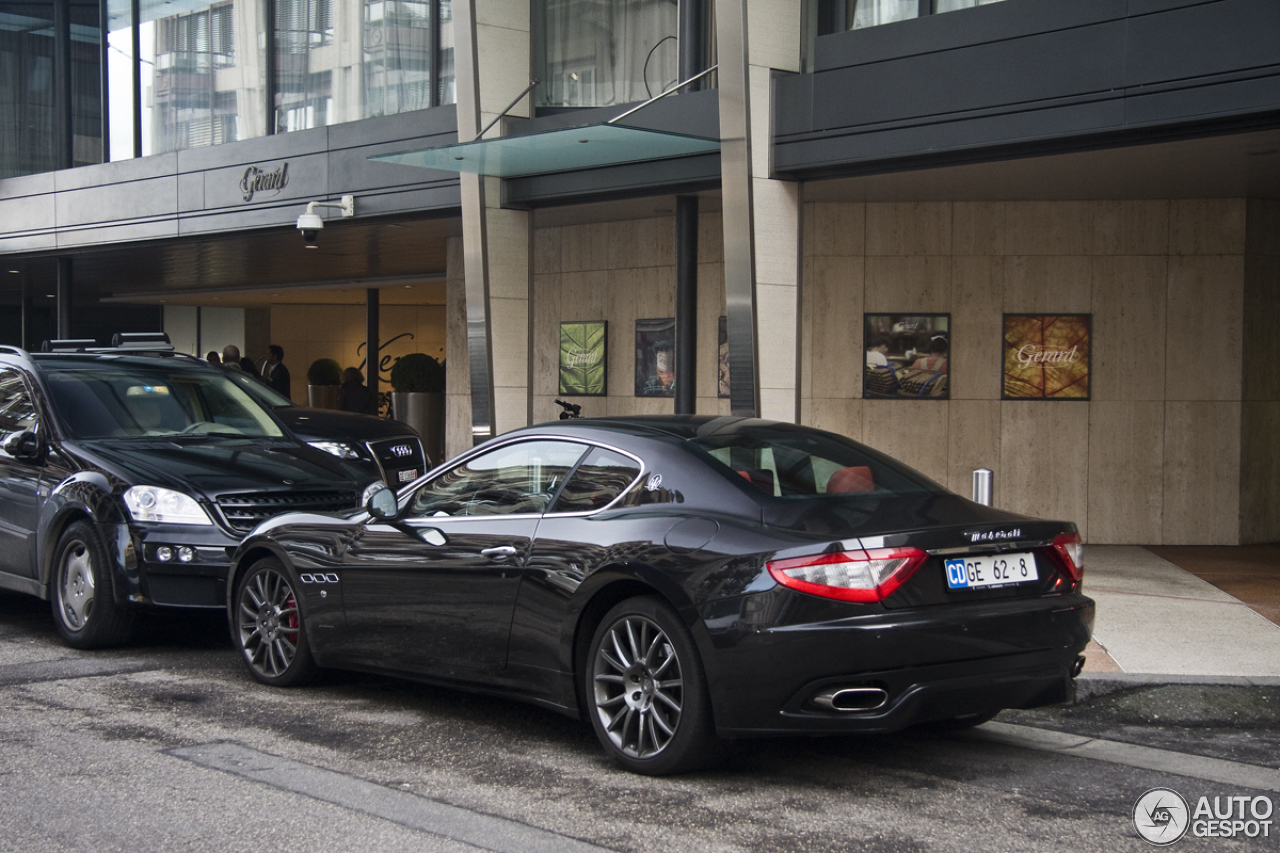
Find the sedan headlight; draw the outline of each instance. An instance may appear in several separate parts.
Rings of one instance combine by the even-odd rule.
[[[152,486],[135,486],[125,491],[123,498],[130,513],[135,521],[199,525],[211,525],[212,521],[208,515],[194,499],[184,493]]]
[[[310,446],[343,459],[358,459],[363,457],[358,445],[349,442],[325,440],[307,442]]]

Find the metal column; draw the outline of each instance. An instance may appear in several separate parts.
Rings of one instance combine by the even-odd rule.
[[[724,244],[724,263],[730,372],[730,403],[733,414],[754,417],[759,416],[759,398],[755,325],[755,268],[748,60],[747,41],[747,0],[716,0],[716,9]]]
[[[379,338],[380,328],[380,291],[375,288],[367,288],[366,293],[366,385],[377,401],[379,389],[379,376],[380,348]]]
[[[489,286],[484,177],[463,172],[460,176],[468,356],[470,379],[473,441],[477,443],[494,435],[494,416],[493,365],[489,309]],[[472,140],[479,134],[481,123],[475,0],[455,0],[453,7],[456,102],[459,140]]]
[[[56,0],[53,4],[54,53],[53,62],[55,129],[55,158],[58,170],[74,167],[73,122],[74,109],[71,70],[71,17],[69,0]]]
[[[72,307],[72,292],[73,276],[72,257],[58,257],[57,261],[56,288],[56,336],[60,339],[69,339],[74,337],[71,327]]]
[[[698,293],[697,267],[698,245],[698,199],[694,196],[677,196],[676,203],[676,282],[675,393],[675,414],[692,414],[696,412],[697,391],[696,387],[697,365],[697,315]]]

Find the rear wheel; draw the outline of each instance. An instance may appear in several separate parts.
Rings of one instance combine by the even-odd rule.
[[[627,769],[648,775],[665,775],[698,769],[712,762],[718,751],[705,679],[692,637],[673,609],[657,598],[641,597],[623,601],[608,612],[593,636],[584,673],[584,690],[594,731],[610,758]]]
[[[107,552],[93,524],[83,520],[72,523],[61,536],[57,544],[51,587],[51,607],[58,632],[69,646],[80,649],[101,648],[123,644],[131,638],[134,626],[134,615],[119,608],[114,599]]]
[[[251,675],[260,682],[275,686],[289,686],[303,683],[313,678],[317,671],[310,652],[303,616],[293,582],[284,566],[273,557],[257,561],[239,580],[236,591],[233,638]]]

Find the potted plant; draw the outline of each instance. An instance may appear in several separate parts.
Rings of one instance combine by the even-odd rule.
[[[308,389],[307,398],[309,407],[337,409],[341,382],[341,365],[333,358],[321,358],[315,360],[307,370]]]
[[[411,353],[396,359],[390,370],[392,416],[416,429],[422,438],[424,447],[433,462],[440,462],[443,456],[445,403],[444,396],[446,372],[444,362],[424,353]]]

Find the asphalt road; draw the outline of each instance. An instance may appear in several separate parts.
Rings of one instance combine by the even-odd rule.
[[[1085,702],[1070,707],[1005,714],[967,735],[911,731],[891,736],[773,740],[743,744],[716,771],[655,780],[620,772],[604,758],[587,726],[529,706],[381,677],[337,672],[311,687],[283,691],[259,686],[242,671],[219,619],[155,619],[136,646],[86,654],[61,646],[43,603],[0,592],[0,851],[493,851],[515,853],[614,851],[880,851],[1149,850],[1133,825],[1134,803],[1149,789],[1165,786],[1183,795],[1193,811],[1200,800],[1245,811],[1258,837],[1182,838],[1170,850],[1280,850],[1280,687],[1090,683]],[[1248,811],[1271,808],[1268,837]]]

